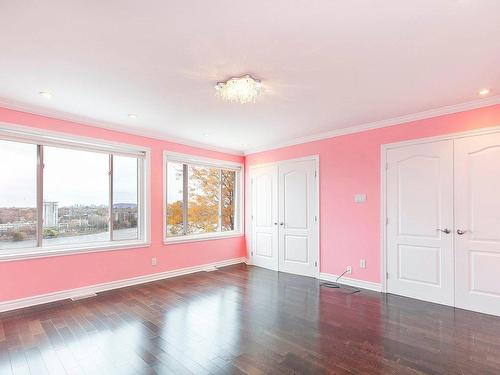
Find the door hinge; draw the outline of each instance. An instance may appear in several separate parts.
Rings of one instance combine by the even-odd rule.
[[[385,168],[387,171],[389,167],[388,163],[386,163]]]
[[[317,261],[315,261],[315,267],[317,267]]]
[[[315,179],[317,176],[317,171],[315,171],[314,173]]]
[[[389,219],[390,218],[386,217],[386,225],[390,224],[389,223]]]
[[[389,279],[389,274],[387,271],[386,275],[386,279]]]
[[[252,257],[254,253],[252,252],[254,251],[251,251],[251,255]]]
[[[317,216],[314,217],[315,222],[317,222]]]

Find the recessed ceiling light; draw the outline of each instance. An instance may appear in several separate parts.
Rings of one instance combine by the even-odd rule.
[[[485,88],[481,89],[478,93],[480,96],[484,96],[489,94],[490,92],[491,91],[487,88]]]
[[[132,119],[136,119],[138,116],[137,114],[131,113],[127,115],[129,116],[128,117]]]
[[[211,134],[207,133],[203,133],[204,138],[205,137],[207,137]]]
[[[40,95],[45,98],[47,99],[51,99],[53,96],[54,95],[50,92],[46,91],[40,91],[39,94]]]

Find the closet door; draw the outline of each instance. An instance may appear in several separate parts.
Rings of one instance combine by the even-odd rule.
[[[306,160],[280,163],[279,168],[279,271],[314,277],[317,277],[317,237],[316,232],[317,228],[316,221],[316,179],[315,175],[316,165],[316,160]]]
[[[456,280],[455,284],[456,306],[467,309],[493,314],[500,315],[500,134],[496,133],[459,139],[455,141],[455,209],[456,229],[455,233],[456,261]]]
[[[251,248],[251,261],[253,265],[268,268],[274,270],[278,270],[278,171],[277,165],[269,165],[252,169],[250,174],[251,182],[252,205],[251,210],[252,229]]]
[[[453,277],[454,264],[453,233],[453,141],[443,141],[406,146],[388,150],[387,154],[386,197],[388,223],[387,227],[387,292],[448,305],[454,305]]]

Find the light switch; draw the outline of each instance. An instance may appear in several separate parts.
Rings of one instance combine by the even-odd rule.
[[[364,203],[366,200],[366,194],[356,194],[354,197],[354,202],[357,203]]]

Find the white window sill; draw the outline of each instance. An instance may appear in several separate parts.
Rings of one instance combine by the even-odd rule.
[[[45,258],[46,257],[70,255],[119,250],[149,247],[150,243],[142,241],[119,241],[115,242],[111,242],[90,244],[84,244],[39,248],[21,248],[14,250],[0,250],[0,261],[11,261],[27,259]]]
[[[204,241],[217,240],[230,238],[241,237],[245,234],[238,232],[232,232],[228,233],[219,233],[213,234],[215,233],[199,235],[184,236],[172,237],[168,237],[164,240],[164,244],[168,245],[173,244],[181,243],[196,242]]]

